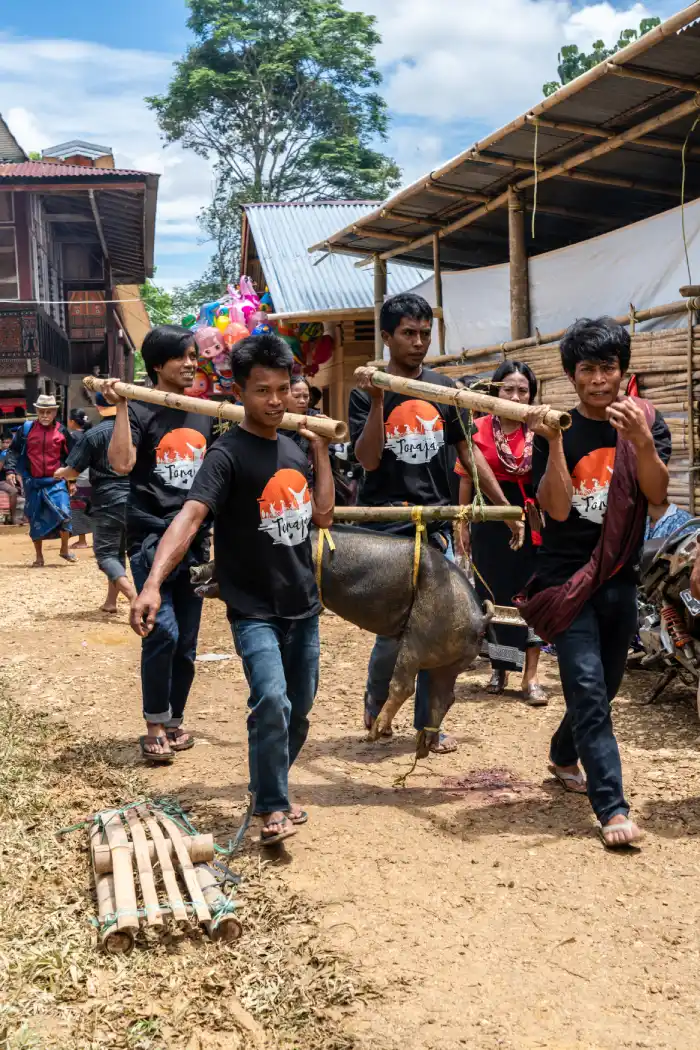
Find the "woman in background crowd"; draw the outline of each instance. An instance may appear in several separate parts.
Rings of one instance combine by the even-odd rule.
[[[475,420],[477,431],[473,440],[482,452],[500,484],[507,500],[524,508],[528,518],[523,547],[516,551],[504,541],[510,539],[505,522],[476,522],[462,526],[462,543],[465,553],[470,554],[475,571],[476,588],[482,600],[488,599],[501,606],[513,606],[512,599],[523,587],[534,571],[535,548],[539,541],[539,516],[535,507],[531,476],[533,433],[522,424],[495,415],[486,415]],[[523,699],[532,706],[544,706],[549,701],[537,678],[540,642],[525,626],[494,625],[496,641],[486,643],[493,671],[487,691],[496,695],[504,692],[510,671],[523,670],[521,689]],[[526,405],[533,403],[537,392],[537,379],[528,365],[515,361],[504,361],[492,376],[492,395]],[[458,462],[454,470],[460,477],[459,503],[464,505],[472,502],[473,482]]]
[[[89,549],[86,537],[87,533],[92,533],[92,525],[90,519],[91,489],[87,467],[75,480],[75,487],[71,495],[71,506],[73,526],[73,532],[78,536],[77,541],[71,544],[71,549]],[[69,414],[68,427],[73,439],[73,448],[79,443],[83,436],[93,426],[84,408],[71,409]]]

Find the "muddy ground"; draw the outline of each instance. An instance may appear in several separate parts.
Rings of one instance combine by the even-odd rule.
[[[345,954],[382,993],[345,1020],[349,1034],[372,1048],[610,1050],[629,1047],[676,1048],[697,1046],[700,1008],[697,992],[700,906],[700,726],[695,710],[673,691],[656,707],[642,706],[654,679],[639,673],[627,677],[615,713],[630,801],[648,835],[642,852],[614,856],[602,850],[586,800],[562,793],[546,772],[547,744],[563,710],[555,664],[543,658],[551,700],[548,709],[531,710],[512,691],[499,699],[486,696],[487,666],[463,676],[446,727],[459,738],[459,752],[420,763],[403,788],[394,783],[411,766],[412,740],[408,706],[400,715],[393,743],[369,746],[361,733],[361,698],[371,637],[327,614],[322,618],[322,674],[310,738],[293,775],[295,797],[309,809],[310,821],[280,855],[276,871],[320,913],[326,943]],[[48,544],[46,569],[30,571],[31,549],[26,533],[0,531],[0,652],[15,681],[20,675],[28,718],[36,708],[67,722],[81,736],[109,743],[110,762],[122,767],[138,762],[135,741],[141,730],[138,675],[139,641],[127,626],[126,604],[112,619],[98,612],[105,586],[88,550],[73,567],[59,561],[56,544]],[[153,794],[176,793],[194,806],[220,807],[220,838],[238,825],[246,793],[245,689],[221,603],[207,603],[199,653],[225,653],[231,660],[199,664],[187,719],[199,742],[170,768],[145,772]],[[484,770],[498,770],[487,790],[473,790]]]

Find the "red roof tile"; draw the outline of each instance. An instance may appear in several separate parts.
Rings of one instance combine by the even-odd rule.
[[[19,163],[0,163],[0,180],[9,179],[59,179],[94,178],[98,180],[129,176],[143,178],[149,173],[125,169],[101,168],[43,162],[28,161]]]

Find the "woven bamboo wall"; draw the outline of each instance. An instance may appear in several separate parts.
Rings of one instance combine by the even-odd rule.
[[[688,386],[689,382],[688,356],[692,345],[692,376],[695,406],[700,398],[700,325],[691,330],[687,325],[682,327],[633,334],[630,373],[637,375],[640,395],[649,399],[664,416],[672,434],[673,452],[669,467],[670,472],[669,499],[689,510]],[[569,381],[562,373],[558,342],[519,350],[505,352],[505,358],[526,362],[534,371],[540,383],[540,400],[557,408],[568,409],[575,403],[575,394]],[[504,353],[491,350],[481,356],[473,355],[465,364],[439,369],[455,377],[467,374],[490,376],[504,357]],[[700,478],[695,470],[695,506],[700,509]],[[696,431],[694,464],[698,462],[697,450],[699,443]]]

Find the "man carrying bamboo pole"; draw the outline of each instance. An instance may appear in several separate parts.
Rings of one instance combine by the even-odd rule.
[[[351,392],[349,407],[350,436],[356,456],[365,471],[358,495],[358,504],[368,506],[405,505],[427,506],[448,505],[452,502],[451,483],[455,459],[452,448],[471,477],[473,470],[471,455],[482,491],[493,503],[507,504],[504,494],[479,449],[471,444],[466,415],[453,407],[379,389],[370,382],[371,371],[356,373],[359,388]],[[430,344],[433,318],[431,306],[422,297],[409,293],[391,297],[383,304],[380,316],[382,338],[389,351],[388,374],[454,387],[452,379],[422,366]],[[387,699],[400,643],[400,639],[378,636],[370,659],[364,703],[365,728],[370,729]],[[428,672],[418,674],[414,724],[418,732],[428,724]],[[452,559],[451,526],[444,521],[428,525],[429,542]],[[456,749],[456,741],[442,733],[432,749],[443,754]],[[522,544],[524,532],[522,521],[507,522],[513,534],[511,544],[516,548]],[[408,535],[415,526],[395,525],[387,529],[399,535]]]
[[[589,796],[605,847],[618,848],[634,843],[643,835],[629,816],[629,806],[624,797],[620,756],[612,724],[610,707],[623,678],[629,645],[637,629],[636,566],[644,532],[648,501],[658,505],[666,499],[671,441],[667,424],[649,401],[619,395],[622,378],[630,359],[630,336],[624,328],[608,318],[580,320],[570,327],[560,345],[562,365],[579,398],[570,429],[554,431],[542,423],[535,426],[532,472],[538,500],[547,517],[533,579],[516,602],[524,618],[541,637],[555,644],[567,713],[551,741],[549,769],[566,790]]]
[[[127,546],[136,590],[142,589],[165,531],[186,500],[212,438],[213,418],[172,408],[127,401],[114,391],[114,380],[103,390],[108,400],[118,406],[108,453],[109,464],[117,474],[131,475],[127,511]],[[183,564],[164,584],[160,608],[152,630],[143,637],[141,663],[143,710],[148,732],[139,740],[143,757],[150,762],[172,762],[175,752],[191,748],[195,740],[182,726],[186,703],[194,677],[196,649],[203,603],[190,585],[188,566]],[[193,332],[179,326],[163,325],[150,330],[141,347],[146,370],[157,391],[180,394],[192,385],[198,357]],[[209,561],[209,527],[203,523],[192,545],[190,563]]]
[[[221,598],[225,601],[237,651],[242,660],[250,691],[248,716],[250,789],[256,800],[255,811],[263,820],[260,844],[271,845],[292,834],[308,815],[289,799],[288,774],[308,735],[310,712],[318,686],[320,602],[309,533],[311,521],[323,530],[333,523],[334,487],[328,452],[328,439],[303,429],[314,459],[315,489],[309,490],[307,457],[287,435],[277,433],[287,406],[293,357],[283,340],[275,335],[249,336],[233,348],[232,361],[235,390],[246,412],[242,422],[218,440],[208,454],[183,507],[162,538],[149,576],[132,609],[132,628],[146,638],[157,621],[163,586],[186,554],[196,536],[213,513],[216,570]]]

